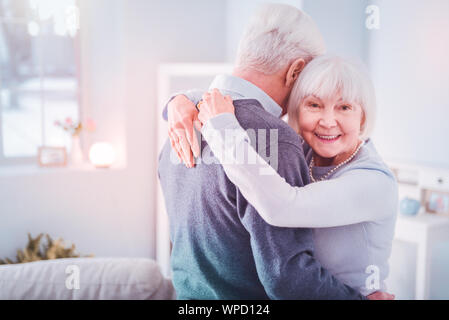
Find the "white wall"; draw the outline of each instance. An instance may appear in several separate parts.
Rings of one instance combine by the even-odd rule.
[[[370,32],[371,39],[369,55],[370,68],[375,85],[378,101],[378,119],[374,140],[379,151],[386,159],[402,162],[449,168],[449,145],[447,141],[449,137],[449,92],[448,88],[449,78],[449,2],[445,0],[415,1],[397,0],[395,1],[371,1],[380,8],[380,29]],[[416,248],[412,245],[395,240],[391,257],[392,268],[389,285],[399,298],[412,299],[414,291]],[[443,243],[436,246],[432,252],[431,287],[430,298],[435,299],[447,299],[449,295],[449,243]]]
[[[381,29],[372,33],[370,60],[372,73],[376,86],[379,106],[378,125],[375,136],[379,151],[388,159],[438,166],[449,168],[449,144],[447,140],[449,136],[449,92],[448,88],[449,78],[449,1],[443,0],[415,1],[398,0],[394,1],[374,1],[380,7]]]
[[[329,53],[351,58],[359,59],[367,63],[368,41],[368,31],[365,27],[365,9],[369,2],[366,0],[340,0],[336,1],[324,0],[303,0],[303,9],[315,20],[325,39],[327,47]]]

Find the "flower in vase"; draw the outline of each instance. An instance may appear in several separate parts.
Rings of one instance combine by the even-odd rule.
[[[69,132],[72,136],[79,136],[83,128],[83,123],[79,121],[80,122],[74,122],[71,117],[67,117],[64,122],[62,122],[58,120],[54,122],[54,125],[60,127],[65,131]],[[94,121],[90,118],[87,118],[85,123],[87,124],[85,126],[87,131],[92,132],[96,129],[96,125]]]

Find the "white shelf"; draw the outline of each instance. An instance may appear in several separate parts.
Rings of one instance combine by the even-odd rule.
[[[419,300],[429,299],[430,291],[430,282],[431,252],[432,246],[441,241],[449,241],[449,218],[447,217],[424,213],[414,217],[407,217],[399,214],[396,225],[395,234],[395,239],[410,242],[417,245],[416,276],[416,280],[415,298]]]

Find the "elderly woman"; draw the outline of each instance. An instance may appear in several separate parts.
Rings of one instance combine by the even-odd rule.
[[[240,127],[235,115],[231,98],[222,96],[217,90],[204,94],[200,105],[198,118],[203,124],[202,133],[214,154],[220,160],[229,179],[234,183],[267,223],[280,227],[314,228],[314,240],[317,259],[339,280],[357,289],[364,295],[369,295],[376,291],[386,291],[385,282],[389,271],[388,260],[390,255],[397,210],[397,185],[392,173],[383,162],[369,138],[374,125],[375,113],[375,96],[373,86],[368,76],[353,64],[338,57],[322,56],[311,61],[302,72],[291,93],[288,108],[289,123],[303,138],[304,152],[309,165],[309,176],[312,183],[302,187],[291,186],[252,148],[248,134]],[[247,154],[247,159],[257,159],[255,164],[245,163],[236,151],[243,151]],[[186,106],[172,101],[168,108],[183,108]],[[233,132],[233,139],[225,139],[224,130]],[[171,143],[181,153],[175,140]]]

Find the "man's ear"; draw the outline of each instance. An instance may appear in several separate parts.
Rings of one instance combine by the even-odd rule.
[[[295,82],[304,68],[306,63],[305,63],[304,59],[300,58],[300,59],[295,60],[290,66],[286,74],[285,85],[288,87],[292,87]]]

